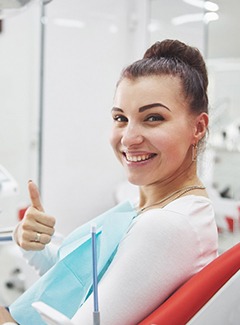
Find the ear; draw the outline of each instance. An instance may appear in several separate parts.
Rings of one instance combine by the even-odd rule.
[[[196,117],[195,122],[194,128],[194,132],[193,136],[194,140],[193,139],[194,143],[192,144],[197,144],[204,136],[206,133],[208,128],[209,118],[207,113],[203,112],[201,114]]]

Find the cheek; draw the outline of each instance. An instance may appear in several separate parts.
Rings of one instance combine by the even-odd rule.
[[[190,145],[191,139],[190,135],[185,133],[184,129],[180,130],[175,128],[170,132],[165,132],[162,130],[164,132],[159,133],[158,132],[158,136],[153,136],[151,142],[155,148],[161,152],[161,155],[166,157],[167,160],[173,160],[179,158],[184,157],[188,151]]]
[[[190,140],[188,136],[184,137],[183,134],[179,134],[177,138],[176,137],[174,143],[171,144],[171,157],[172,161],[177,160],[175,161],[181,163],[187,159],[187,161],[189,156]]]
[[[115,151],[117,145],[119,142],[120,137],[118,133],[115,129],[112,129],[110,134],[109,139],[110,144]]]
[[[166,129],[162,127],[163,128],[153,130],[147,134],[146,134],[145,138],[157,149],[160,151],[164,151],[170,149],[170,148],[173,144],[175,141],[175,135],[171,134],[173,133],[168,131],[170,130],[166,128]]]

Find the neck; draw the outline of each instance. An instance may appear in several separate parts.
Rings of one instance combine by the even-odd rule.
[[[194,177],[190,177],[186,178],[181,177],[177,179],[169,181],[164,181],[160,183],[156,183],[145,186],[141,186],[140,189],[140,197],[139,206],[140,208],[154,204],[160,201],[172,193],[176,191],[184,188],[189,186],[198,185],[202,185],[201,181],[200,181],[196,175]]]
[[[193,184],[195,185],[189,185],[182,188],[176,190],[165,197],[159,201],[156,202],[152,204],[141,207],[139,207],[138,214],[139,214],[146,210],[158,207],[162,208],[172,201],[176,200],[176,199],[185,195],[190,192],[194,191],[198,191],[197,192],[205,190],[205,187],[201,185],[197,184]]]

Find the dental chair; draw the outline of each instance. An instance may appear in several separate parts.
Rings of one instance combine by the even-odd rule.
[[[240,324],[240,242],[218,257],[184,284],[153,312],[137,325],[206,325],[234,325]]]
[[[240,325],[240,242],[218,257],[195,275],[177,290],[162,304],[148,316],[137,325],[227,325]],[[37,302],[32,305],[40,314],[46,323],[50,325],[70,325],[73,323],[65,316],[49,306],[41,302]]]

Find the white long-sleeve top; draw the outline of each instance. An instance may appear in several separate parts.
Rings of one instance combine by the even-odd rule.
[[[111,264],[101,280],[98,287],[101,324],[108,325],[130,325],[137,324],[165,300],[169,295],[194,274],[200,270],[217,256],[218,238],[212,205],[209,199],[199,196],[189,195],[176,200],[161,209],[157,208],[145,211],[136,218],[128,232],[119,245],[118,250]],[[35,266],[42,274],[54,264],[57,249],[47,246],[43,252],[28,252],[24,253],[30,264]],[[72,318],[73,323],[77,325],[92,325],[93,296],[91,295]]]

